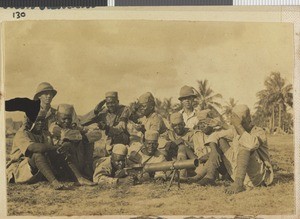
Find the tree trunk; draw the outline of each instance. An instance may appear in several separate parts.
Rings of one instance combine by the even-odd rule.
[[[272,133],[274,131],[275,125],[275,113],[274,104],[272,107]]]
[[[279,104],[278,107],[278,128],[281,129],[282,129],[281,124],[281,104]]]
[[[270,115],[269,120],[269,128],[271,134],[272,132],[272,117]]]

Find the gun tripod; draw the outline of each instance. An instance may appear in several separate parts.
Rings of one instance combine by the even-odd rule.
[[[180,173],[178,169],[173,169],[171,175],[171,177],[167,191],[169,191],[171,187],[173,184],[175,177],[176,175],[177,181],[177,185],[179,189],[180,187]]]

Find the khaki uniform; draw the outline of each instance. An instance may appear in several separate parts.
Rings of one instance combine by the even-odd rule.
[[[44,129],[48,131],[48,129],[52,123],[56,121],[56,112],[57,110],[51,107],[50,107],[48,111],[44,114],[46,114],[45,119],[46,123],[44,124],[46,124]],[[22,126],[27,127],[31,125],[28,118],[25,116],[23,123],[24,125]],[[41,105],[40,112],[42,112],[46,110],[42,108],[42,107]]]
[[[134,148],[129,148],[129,156],[134,156],[135,163],[141,164],[143,165],[147,163],[151,164],[152,163],[158,163],[165,162],[166,160],[165,156],[158,151],[153,155],[151,156],[149,156],[144,153],[143,152],[143,147],[138,145],[135,145]],[[162,171],[156,171],[152,177],[157,178],[162,178],[166,179],[166,173],[165,173]],[[128,160],[127,164],[128,163],[130,167],[131,162]]]
[[[208,137],[207,135],[200,131],[191,131],[187,129],[186,128],[185,133],[183,136],[178,136],[173,130],[169,130],[168,132],[167,139],[168,141],[177,142],[180,140],[182,140],[185,145],[186,146],[191,149],[192,149],[195,155],[199,158],[209,153],[210,152],[210,148],[205,146],[205,142]]]
[[[30,153],[27,150],[29,146],[33,143],[38,143],[53,144],[51,139],[45,132],[41,135],[36,135],[25,129],[21,128],[16,134],[14,138],[11,152],[10,157],[11,161],[7,168],[7,178],[8,182],[14,181],[16,183],[28,183],[34,181],[38,174],[32,174],[32,169],[28,162]]]
[[[167,129],[162,117],[162,116],[155,112],[152,113],[152,114],[147,117],[145,116],[139,119],[139,120],[144,126],[146,131],[150,130],[155,131],[156,131],[160,134],[161,134],[168,130]]]
[[[111,152],[112,146],[112,145],[116,143],[129,144],[129,134],[126,128],[120,126],[119,124],[121,121],[126,123],[127,124],[129,116],[130,116],[130,111],[128,107],[121,105],[119,105],[119,106],[116,113],[111,113],[106,109],[98,114],[96,115],[95,116],[94,110],[83,116],[82,115],[81,124],[85,126],[102,121],[104,121],[107,126],[109,126],[109,130],[105,131],[105,133],[106,137],[102,135],[103,137],[102,141],[100,141],[95,144],[95,148],[99,147],[100,154],[107,155],[110,150]]]
[[[158,140],[159,145],[158,148],[163,148],[167,142],[165,137],[167,129],[167,128],[162,117],[162,116],[155,112],[152,113],[152,114],[147,117],[145,116],[139,119],[139,120],[144,126],[146,131],[157,131],[160,135],[159,139]]]
[[[94,161],[94,167],[93,182],[100,184],[112,185],[116,185],[117,183],[118,178],[114,178],[114,173],[115,175],[111,162],[111,157],[103,157]]]
[[[237,159],[239,148],[245,148],[251,152],[250,160],[247,169],[247,174],[245,179],[244,184],[251,187],[258,186],[262,184],[269,185],[272,183],[274,176],[273,169],[271,165],[268,149],[267,140],[265,132],[262,128],[257,127],[253,127],[249,134],[246,130],[242,135],[238,135],[235,129],[233,128],[226,130],[217,131],[210,135],[206,142],[206,144],[213,142],[217,144],[220,138],[224,138],[230,141],[230,147],[225,153],[223,157],[224,163],[226,168],[232,179],[235,179],[237,167]]]
[[[87,136],[83,134],[82,134],[80,130],[76,128],[72,129],[63,129],[55,122],[50,125],[49,130],[52,135],[52,138],[55,145],[60,146],[62,145],[64,139],[67,139],[72,142],[72,146],[68,152],[68,156],[70,156],[73,162],[79,170],[81,172],[86,172],[87,176],[92,174],[85,171],[87,171],[91,172],[92,163],[93,151],[93,146],[94,140],[98,140],[99,138],[98,139],[93,137],[89,139],[89,135]],[[61,129],[61,133],[60,136],[54,136],[52,131],[56,128]],[[98,130],[93,130],[89,132],[94,132],[97,134]],[[88,170],[89,166],[90,164],[90,170]],[[98,136],[101,136],[100,132]]]
[[[191,130],[193,130],[196,125],[197,125],[199,121],[196,114],[196,110],[195,110],[189,115],[188,115],[183,111],[185,110],[181,110],[179,111],[183,116],[183,118],[185,123],[185,127]]]

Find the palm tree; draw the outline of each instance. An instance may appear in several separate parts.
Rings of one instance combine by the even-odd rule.
[[[233,108],[237,105],[238,101],[235,101],[234,98],[229,98],[229,102],[224,102],[227,104],[223,106],[224,110],[224,111],[223,115],[224,114],[227,116],[231,114]]]
[[[165,98],[162,100],[156,98],[156,111],[166,119],[169,119],[170,114],[178,110],[180,106],[180,105],[172,103],[172,97],[170,98]]]
[[[222,95],[218,93],[216,95],[214,92],[209,86],[208,84],[208,80],[206,79],[204,80],[197,80],[198,86],[198,90],[196,90],[197,94],[197,102],[200,109],[201,110],[207,109],[208,108],[212,108],[216,109],[216,107],[218,108],[222,108],[222,106],[220,103],[216,102],[216,99],[218,99],[222,98]]]
[[[270,119],[272,122],[272,130],[275,126],[275,117],[277,113],[278,119],[277,126],[282,130],[282,113],[286,112],[287,107],[293,107],[293,101],[292,84],[286,84],[285,78],[282,78],[279,72],[272,72],[268,78],[264,81],[265,89],[258,92],[257,96],[259,100],[257,104],[265,109],[267,115],[271,115]]]

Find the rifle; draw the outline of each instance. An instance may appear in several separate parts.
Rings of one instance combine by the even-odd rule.
[[[199,163],[199,159],[189,159],[187,160],[169,161],[158,163],[157,163],[135,164],[129,167],[125,168],[124,168],[128,175],[132,174],[130,173],[140,172],[145,173],[143,172],[153,173],[159,171],[171,171],[171,178],[169,183],[168,190],[169,191],[172,184],[176,174],[177,178],[178,188],[180,188],[180,177],[179,170],[186,169],[190,169],[198,167]]]

